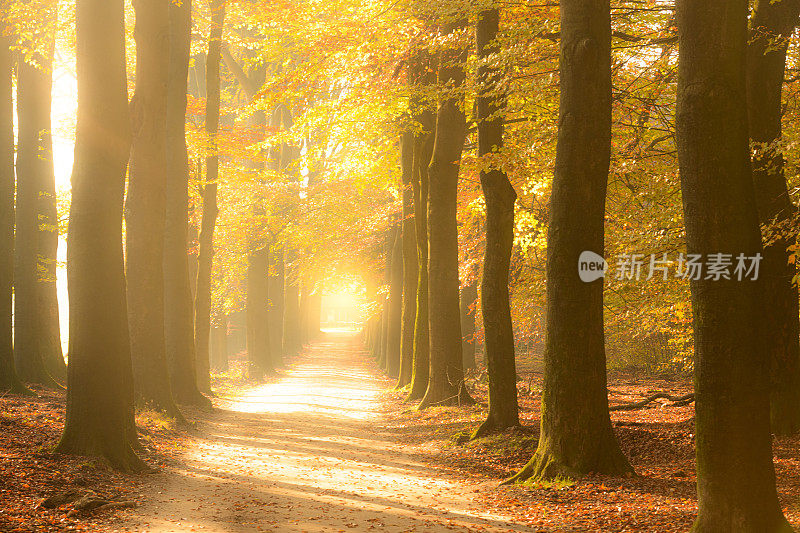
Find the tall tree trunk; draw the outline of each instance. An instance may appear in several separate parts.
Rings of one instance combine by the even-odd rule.
[[[694,321],[698,516],[692,531],[776,532],[793,530],[783,517],[777,498],[770,437],[769,368],[765,363],[771,354],[763,347],[762,334],[772,334],[764,315],[761,282],[733,277],[729,280],[695,280],[691,284]],[[752,257],[762,252],[750,162],[746,92],[747,17],[748,1],[708,0],[701,2],[682,0],[677,3],[677,22],[680,48],[677,96],[676,128],[688,253],[704,255],[720,253]]]
[[[460,290],[460,298],[462,342],[462,347],[463,365],[465,369],[472,369],[476,367],[476,309],[478,298],[478,279],[476,278]]]
[[[179,403],[192,404],[210,408],[212,403],[198,390],[195,358],[193,300],[191,292],[187,243],[188,239],[189,161],[185,137],[185,119],[187,103],[187,81],[189,66],[191,27],[191,0],[183,0],[180,4],[170,3],[169,12],[170,48],[166,124],[167,157],[166,162],[166,217],[163,266],[165,290],[164,296],[166,352],[172,389],[175,398]]]
[[[184,421],[172,395],[166,356],[164,308],[164,270],[163,265],[166,204],[166,122],[169,55],[163,52],[169,49],[169,3],[162,0],[135,0],[136,24],[135,28],[136,50],[136,89],[130,104],[133,128],[128,191],[126,202],[126,250],[128,293],[128,314],[134,375],[134,387],[138,399],[179,420]]]
[[[65,374],[59,331],[55,277],[57,241],[57,224],[55,212],[55,194],[50,113],[51,105],[52,71],[52,42],[46,56],[37,53],[34,59],[39,66],[30,63],[20,54],[17,66],[17,112],[18,116],[17,195],[14,279],[14,354],[17,372],[23,380],[50,386],[60,387],[54,378],[62,379]],[[55,14],[48,6],[42,20],[46,25]]]
[[[535,455],[524,469],[511,479],[551,479],[558,476],[579,477],[591,472],[615,475],[631,473],[632,469],[620,449],[612,429],[608,410],[603,311],[603,280],[583,283],[577,273],[578,260],[583,250],[603,255],[605,202],[610,159],[611,134],[611,30],[609,1],[562,0],[560,57],[561,79],[560,115],[547,250],[547,306],[545,359],[540,438]]]
[[[403,247],[401,226],[399,226],[394,232],[394,242],[392,247],[390,273],[390,285],[389,298],[387,304],[387,324],[386,373],[391,378],[397,378],[399,373],[401,354],[402,301],[403,297],[403,260],[402,255]]]
[[[300,320],[300,347],[302,347],[309,343],[310,339],[309,334],[309,310],[310,294],[314,287],[309,287],[308,279],[303,279],[300,285],[299,310]]]
[[[439,405],[454,405],[472,402],[465,387],[462,362],[458,268],[457,191],[461,156],[467,133],[463,89],[465,78],[464,64],[467,58],[466,47],[445,49],[441,54],[439,70],[439,84],[451,91],[439,101],[434,144],[429,169],[428,212],[428,309],[430,358],[428,388],[419,406],[423,408]],[[457,33],[466,26],[466,20],[459,20],[445,26],[444,34]]]
[[[493,163],[487,171],[483,165],[480,178],[486,204],[486,241],[481,292],[488,378],[488,417],[472,437],[478,437],[492,430],[500,430],[519,425],[519,413],[516,382],[515,348],[508,289],[510,261],[514,236],[514,206],[517,195],[506,174]],[[503,146],[505,95],[499,85],[501,78],[499,70],[491,63],[500,51],[496,40],[499,27],[499,10],[491,9],[479,13],[476,28],[476,45],[480,63],[478,67],[479,93],[477,101],[478,157],[489,158],[501,151]],[[473,314],[472,360],[474,365],[474,318]]]
[[[226,316],[222,316],[214,325],[212,329],[211,348],[211,365],[214,370],[220,372],[226,372],[229,370],[228,349],[227,341],[228,331],[228,322]]]
[[[318,340],[321,336],[321,308],[323,287],[321,283],[315,283],[316,287],[309,297],[309,336],[310,340]]]
[[[286,281],[284,296],[284,324],[282,346],[282,351],[285,356],[292,356],[298,354],[302,348],[300,328],[300,289],[296,273],[293,268],[285,277]],[[287,260],[286,264],[291,265],[295,256],[294,251],[288,251],[285,256]]]
[[[106,457],[115,468],[141,472],[148,468],[136,455],[131,445],[133,404],[130,350],[122,244],[123,195],[130,144],[130,117],[128,107],[125,64],[124,2],[120,0],[76,0],[78,107],[67,260],[70,316],[68,385],[65,430],[56,450],[60,453]]]
[[[210,378],[208,370],[210,356],[209,345],[211,318],[211,290],[213,254],[213,236],[218,215],[217,196],[217,185],[219,174],[219,159],[217,151],[216,137],[219,129],[220,101],[220,80],[221,44],[225,13],[225,0],[210,0],[212,26],[209,39],[206,66],[206,88],[207,96],[205,129],[211,140],[211,153],[206,159],[206,179],[203,191],[203,207],[199,243],[198,267],[195,304],[195,335],[197,379],[199,389],[205,393],[211,393]]]
[[[784,157],[777,143],[781,138],[781,101],[788,41],[797,23],[800,1],[786,0],[775,2],[760,0],[755,3],[750,25],[751,30],[747,55],[747,101],[750,137],[756,148],[752,163],[756,201],[760,222],[769,225],[772,221],[783,225],[798,212],[790,199],[784,171]],[[786,228],[782,227],[779,238],[770,240],[768,233],[760,271],[763,279],[764,319],[766,323],[776,324],[780,327],[761,339],[771,356],[771,426],[774,433],[780,435],[790,435],[800,431],[800,325],[797,289],[792,282],[798,270],[791,261],[789,247],[797,236],[786,234]]]
[[[434,58],[425,52],[421,52],[412,66],[413,86],[416,93],[411,102],[412,117],[418,122],[421,130],[414,138],[412,170],[412,187],[414,198],[414,218],[418,265],[418,272],[413,349],[413,362],[411,386],[406,401],[421,400],[427,390],[429,374],[429,363],[428,282],[428,190],[429,186],[428,171],[434,140],[435,116],[432,104],[427,99],[423,91],[435,82],[434,71]]]
[[[284,334],[282,346],[284,356],[290,356],[297,355],[300,351],[302,347],[300,340],[300,300],[299,287],[296,282],[289,282],[286,287],[284,297],[284,304],[285,308],[284,315]]]
[[[284,315],[285,309],[284,305],[285,277],[284,253],[282,249],[275,253],[275,275],[269,277],[269,301],[270,305],[268,318],[270,330],[269,332],[271,345],[270,352],[273,368],[283,367],[282,346],[284,323]]]
[[[10,47],[10,39],[0,35],[0,391],[9,390],[14,393],[31,393],[16,375],[13,347],[12,311],[13,276],[14,272],[14,197],[15,193],[13,99],[12,88],[13,56]],[[0,16],[0,25],[4,22]]]
[[[258,242],[251,244],[252,248],[248,255],[247,288],[247,299],[246,303],[247,321],[248,378],[256,380],[263,378],[264,374],[274,373],[270,358],[270,342],[268,322],[268,300],[269,296],[268,283],[269,246],[262,243]]]
[[[404,132],[401,136],[401,158],[403,187],[402,192],[403,211],[402,230],[402,253],[403,271],[401,344],[400,365],[397,388],[400,389],[411,383],[413,368],[414,344],[414,332],[416,313],[416,295],[418,279],[418,263],[415,227],[413,173],[414,137],[411,132]]]

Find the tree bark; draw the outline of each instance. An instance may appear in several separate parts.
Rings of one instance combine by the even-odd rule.
[[[321,283],[315,283],[316,287],[309,297],[309,340],[317,340],[322,336],[321,327],[321,312],[322,292],[323,288]]]
[[[301,348],[310,342],[309,332],[309,303],[310,293],[313,288],[309,288],[308,280],[304,279],[300,282],[299,293],[300,291],[299,302],[300,348]]]
[[[403,297],[403,260],[402,255],[403,247],[401,226],[398,226],[394,231],[394,240],[391,253],[390,269],[390,287],[387,305],[386,373],[391,378],[397,378],[399,373],[401,354],[402,301]]]
[[[205,393],[211,392],[209,371],[210,359],[209,343],[211,322],[211,296],[213,251],[213,236],[218,215],[217,196],[217,185],[219,174],[219,159],[217,151],[216,137],[219,129],[220,101],[220,71],[222,33],[225,17],[225,0],[212,0],[210,4],[212,25],[209,39],[206,63],[206,92],[207,96],[205,129],[210,139],[212,152],[206,159],[206,178],[203,193],[203,207],[200,232],[195,305],[195,336],[197,376],[198,388]]]
[[[478,298],[478,280],[476,277],[470,284],[460,289],[460,302],[462,333],[462,347],[463,365],[465,369],[472,369],[476,367],[476,345],[475,341],[476,333],[476,309]]]
[[[255,242],[248,255],[247,288],[247,299],[246,303],[247,315],[247,341],[248,363],[248,378],[259,381],[266,374],[274,373],[270,356],[270,341],[267,310],[269,294],[268,283],[269,246],[262,243]]]
[[[739,282],[734,275],[730,280],[696,280],[691,284],[694,321],[698,516],[692,531],[776,532],[793,530],[783,517],[777,498],[770,437],[768,352],[763,346],[762,333],[772,334],[764,318],[761,282],[745,278]],[[748,1],[708,0],[702,3],[682,0],[677,3],[677,22],[680,48],[677,96],[676,131],[688,252],[698,254],[726,253],[753,256],[762,252],[750,162],[746,91],[747,19]]]
[[[296,273],[291,267],[295,253],[292,250],[286,253],[287,263],[291,269],[285,278],[284,307],[284,324],[282,344],[282,351],[285,356],[293,356],[298,354],[302,348],[300,328],[300,289]]]
[[[211,365],[214,370],[220,372],[227,372],[229,369],[228,348],[227,341],[228,331],[227,317],[224,316],[219,319],[219,323],[215,323],[212,329],[211,348]]]
[[[462,364],[458,266],[457,191],[461,156],[467,133],[463,89],[465,78],[464,64],[467,58],[467,48],[454,47],[442,51],[439,69],[439,85],[450,91],[439,101],[433,150],[429,167],[428,214],[428,312],[430,357],[428,387],[419,407],[465,404],[472,401],[465,387]],[[444,34],[456,33],[467,25],[465,19],[446,25]]]
[[[247,318],[248,374],[251,379],[260,380],[264,374],[274,374],[271,351],[269,308],[269,281],[270,243],[265,242],[264,229],[267,214],[263,206],[264,199],[258,196],[252,199],[253,218],[258,229],[251,229],[248,257],[247,286]],[[257,111],[251,119],[258,128],[266,128],[266,118],[263,112]],[[258,181],[263,182],[264,163],[253,161],[250,166],[259,175]]]
[[[122,224],[125,178],[130,146],[130,117],[128,108],[125,63],[124,1],[120,0],[76,0],[78,105],[75,156],[72,178],[72,198],[68,239],[68,275],[70,315],[68,383],[65,430],[56,449],[58,453],[105,457],[117,469],[142,472],[148,468],[136,455],[131,445],[131,430],[134,426],[131,361],[122,244]]]
[[[162,0],[135,0],[136,22],[135,30],[136,48],[136,89],[130,104],[133,124],[129,182],[126,204],[126,251],[128,291],[128,314],[134,375],[134,389],[139,400],[183,422],[183,418],[173,398],[166,356],[164,308],[164,270],[163,265],[166,204],[166,123],[169,56],[163,52],[169,49],[169,3]]]
[[[198,390],[194,334],[193,299],[191,294],[188,249],[189,158],[185,137],[185,119],[187,103],[187,82],[189,65],[191,30],[191,0],[183,0],[180,4],[169,3],[169,34],[170,38],[169,79],[167,91],[166,132],[167,151],[166,166],[166,215],[163,268],[164,272],[165,346],[173,394],[177,402],[211,408],[211,401]]]
[[[784,170],[784,159],[781,149],[776,144],[781,138],[781,101],[788,43],[797,22],[800,4],[797,0],[784,0],[777,2],[759,0],[755,4],[750,23],[750,36],[747,54],[747,102],[750,137],[756,148],[752,161],[756,203],[761,224],[768,225],[773,222],[784,225],[798,212],[789,195]],[[774,433],[780,435],[791,435],[800,431],[800,326],[797,288],[792,281],[797,272],[796,265],[790,262],[789,246],[795,241],[796,235],[787,234],[786,227],[781,227],[779,238],[770,240],[767,232],[760,272],[763,279],[764,321],[780,326],[761,339],[771,356],[771,426]]]
[[[65,363],[62,355],[56,291],[56,256],[58,240],[55,200],[55,183],[52,154],[52,139],[50,118],[52,78],[51,66],[54,41],[52,41],[46,56],[36,54],[35,60],[41,67],[29,64],[21,54],[17,63],[17,100],[18,128],[16,230],[14,265],[14,354],[17,373],[23,380],[60,388],[56,380],[65,378]],[[54,17],[55,13],[48,8],[42,19]]]
[[[282,249],[275,253],[275,266],[274,270],[275,274],[269,277],[269,309],[268,313],[270,342],[271,344],[270,353],[273,368],[283,367],[282,346],[284,323],[284,315],[285,309],[284,305],[285,277],[284,253]]]
[[[425,52],[420,52],[412,66],[412,83],[415,94],[411,100],[412,117],[419,125],[421,130],[414,138],[412,170],[412,188],[414,200],[414,218],[418,265],[418,272],[413,349],[413,362],[411,386],[406,401],[416,401],[422,399],[427,389],[429,376],[429,333],[428,310],[428,190],[429,186],[428,169],[434,142],[433,133],[436,118],[431,103],[426,98],[423,90],[435,82],[434,69],[434,58]]]
[[[12,89],[13,57],[10,47],[10,38],[0,35],[0,391],[9,390],[13,393],[31,393],[18,377],[15,369],[13,345],[12,304],[14,266],[14,197],[15,193],[13,99]]]
[[[488,417],[472,437],[478,437],[492,430],[501,430],[519,425],[519,411],[517,398],[515,348],[508,289],[510,261],[514,237],[514,207],[517,195],[505,172],[494,163],[488,170],[482,166],[480,178],[486,204],[486,241],[481,292],[488,378]],[[499,87],[500,71],[490,63],[500,50],[496,40],[499,27],[499,10],[491,9],[479,13],[476,28],[476,45],[479,59],[478,74],[479,89],[477,101],[478,156],[486,158],[501,151],[503,146],[505,95]],[[474,366],[474,314],[471,319],[472,335],[472,362]]]
[[[414,332],[416,313],[416,295],[419,272],[415,226],[413,177],[414,135],[409,131],[401,135],[402,196],[403,208],[402,233],[402,267],[403,285],[402,290],[401,339],[400,367],[396,388],[400,389],[411,383],[413,368],[414,346]]]
[[[557,150],[552,191],[547,253],[547,305],[545,359],[540,438],[535,455],[524,469],[510,480],[551,479],[558,476],[579,477],[591,472],[613,475],[630,474],[632,469],[620,449],[612,429],[608,410],[603,311],[603,280],[585,283],[578,276],[578,259],[583,250],[603,255],[605,202],[611,150],[611,37],[610,6],[608,0],[561,0],[560,80],[561,88]]]

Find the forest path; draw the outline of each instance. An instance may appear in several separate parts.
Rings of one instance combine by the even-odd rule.
[[[413,459],[413,448],[400,444],[381,427],[382,417],[379,396],[388,381],[376,376],[370,357],[359,348],[353,333],[329,332],[289,366],[278,381],[257,387],[238,398],[218,404],[219,408],[198,421],[200,436],[193,437],[185,454],[185,468],[171,468],[158,476],[144,506],[136,510],[124,531],[307,532],[337,531],[374,532],[505,531],[535,531],[479,509],[474,493],[492,488],[495,481],[477,485],[456,478]]]

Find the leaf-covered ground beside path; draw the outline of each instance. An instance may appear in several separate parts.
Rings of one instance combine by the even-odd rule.
[[[674,407],[656,401],[647,409],[612,412],[612,420],[623,450],[636,470],[638,477],[621,479],[598,476],[543,485],[502,487],[482,493],[480,498],[488,508],[511,513],[520,520],[537,527],[586,531],[686,532],[696,515],[693,406]],[[499,482],[513,474],[525,465],[535,451],[539,434],[539,414],[541,395],[541,376],[532,375],[519,382],[522,427],[463,444],[457,444],[458,437],[474,430],[486,415],[486,387],[473,378],[470,383],[477,405],[466,408],[441,407],[418,412],[412,404],[404,403],[405,392],[389,390],[383,396],[385,413],[391,419],[390,430],[401,440],[426,450],[418,459],[430,464],[437,464],[472,477]],[[774,439],[774,450],[779,494],[786,515],[795,527],[800,527],[800,437]],[[681,395],[692,390],[689,381],[659,379],[636,379],[630,375],[619,375],[610,379],[609,388],[611,405],[638,401],[656,392],[666,391],[673,395]]]
[[[65,392],[37,388],[38,397],[32,398],[0,394],[0,532],[101,531],[123,511],[113,510],[90,513],[72,513],[72,505],[66,505],[53,509],[46,509],[38,506],[45,498],[70,489],[90,490],[107,500],[140,502],[142,490],[147,483],[147,475],[125,475],[114,471],[101,460],[52,454],[63,429],[65,410]],[[172,429],[169,422],[149,412],[145,412],[136,417],[142,432],[141,441],[145,448],[145,458],[151,466],[162,467],[175,461],[184,440],[183,434]]]
[[[687,531],[696,512],[692,406],[672,407],[656,402],[648,409],[615,412],[612,416],[618,436],[639,477],[620,479],[598,476],[544,485],[498,487],[498,482],[526,464],[538,440],[540,381],[537,376],[520,381],[523,428],[458,445],[458,436],[475,429],[486,413],[486,387],[474,378],[470,383],[478,404],[467,408],[436,408],[421,412],[402,402],[403,393],[392,389],[392,382],[382,377],[371,360],[342,341],[319,345],[280,375],[256,386],[239,379],[242,369],[237,366],[216,380],[218,411],[211,415],[188,410],[189,419],[199,419],[198,430],[180,432],[150,412],[138,416],[149,464],[162,467],[162,475],[120,475],[97,460],[50,454],[64,424],[64,393],[40,390],[37,399],[0,394],[0,532],[131,530],[131,515],[155,516],[151,508],[161,505],[160,517],[169,517],[172,502],[184,499],[191,508],[175,508],[178,517],[197,514],[199,523],[267,512],[254,523],[268,530],[301,529],[337,520],[350,530],[372,526],[389,530],[412,518],[403,514],[411,511],[419,524],[455,526],[448,506],[468,502],[469,512],[477,516],[513,518],[513,522],[548,531]],[[800,438],[774,440],[779,493],[787,516],[797,528],[800,524]],[[71,515],[71,505],[51,510],[36,507],[45,497],[70,488],[89,489],[108,499],[139,501],[142,509]],[[658,390],[681,396],[691,388],[688,382],[618,375],[609,381],[611,404],[634,402]],[[187,497],[183,483],[192,483],[200,493],[218,497],[216,514]],[[254,494],[261,491],[259,502],[239,498],[241,490]],[[362,506],[375,507],[367,514],[381,523],[364,520]],[[237,397],[240,411],[230,411],[231,398]],[[323,485],[340,477],[337,491]],[[295,518],[295,522],[278,521],[280,514]],[[452,486],[464,488],[464,494],[452,492]],[[421,502],[438,501],[424,510]],[[469,530],[482,530],[477,522]],[[332,350],[338,355],[326,361]]]

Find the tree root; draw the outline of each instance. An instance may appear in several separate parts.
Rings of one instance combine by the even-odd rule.
[[[639,402],[615,405],[609,407],[609,411],[625,411],[636,410],[644,408],[657,399],[665,399],[673,403],[670,405],[676,407],[687,405],[695,401],[695,394],[692,393],[681,396],[672,396],[666,393],[661,392],[652,395]]]
[[[467,440],[470,441],[476,440],[496,432],[504,431],[513,428],[522,429],[522,425],[518,423],[517,424],[503,427],[499,427],[492,416],[490,414],[485,421],[469,436]]]

